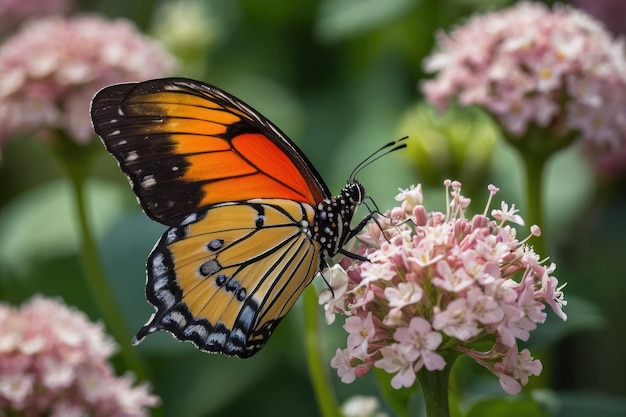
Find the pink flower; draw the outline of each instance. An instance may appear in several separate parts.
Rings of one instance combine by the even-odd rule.
[[[540,375],[542,368],[541,362],[533,359],[528,349],[524,349],[519,354],[516,345],[508,350],[504,356],[501,364],[495,365],[492,371],[499,376],[501,385],[505,391],[510,394],[516,394],[520,392],[523,385],[527,384],[529,375]]]
[[[159,400],[149,392],[149,387],[144,383],[135,386],[132,374],[119,378],[114,375],[112,367],[108,361],[117,348],[113,341],[104,333],[102,325],[91,323],[82,312],[66,307],[61,301],[36,296],[17,310],[0,303],[0,347],[0,404],[6,413],[24,415],[45,415],[60,416],[103,415],[123,417],[142,416],[148,415],[147,407],[155,407]]]
[[[172,71],[175,65],[174,59],[157,44],[142,36],[130,22],[121,19],[110,21],[94,16],[72,18],[50,17],[30,21],[0,47],[0,71],[3,75],[0,81],[0,144],[9,137],[32,132],[45,134],[54,129],[61,129],[67,132],[79,143],[86,143],[93,135],[89,117],[84,117],[92,96],[99,89],[109,84],[162,76]]]
[[[351,365],[352,356],[348,351],[348,349],[342,349],[344,350],[338,348],[335,355],[331,361],[331,366],[336,369],[340,378],[343,383],[352,383],[356,379],[355,370]]]
[[[444,368],[445,364],[443,357],[435,352],[443,340],[441,333],[434,331],[428,321],[421,317],[413,317],[410,322],[408,327],[399,327],[394,333],[394,339],[398,341],[400,346],[406,348],[404,356],[413,361],[420,359],[420,362],[416,363],[412,368],[416,371],[420,369],[422,362],[428,370],[440,370]]]
[[[460,298],[451,302],[444,311],[440,311],[439,308],[435,309],[435,313],[433,321],[433,327],[449,336],[454,337],[462,341],[469,341],[482,332],[478,327],[479,323],[474,318],[466,298]]]
[[[368,342],[375,332],[371,311],[365,318],[354,316],[348,318],[345,323],[344,328],[349,333],[347,347],[348,345],[348,351],[355,356],[359,357],[363,357],[367,355],[368,347]]]
[[[329,269],[329,281],[328,279],[329,288],[324,289],[319,296],[319,304],[323,304],[327,323],[330,324],[334,323],[335,319],[335,309],[344,310],[344,301],[343,297],[348,285],[348,275],[338,263]]]
[[[548,129],[553,136],[561,137],[570,132],[576,133],[597,152],[606,153],[626,147],[626,57],[621,40],[613,38],[598,21],[581,11],[567,6],[557,5],[552,9],[537,2],[520,2],[504,10],[474,16],[447,34],[438,33],[436,51],[425,60],[425,69],[437,75],[422,86],[427,99],[441,109],[446,108],[453,100],[465,105],[477,105],[493,115],[509,136],[523,137],[532,125]]]
[[[440,370],[446,366],[445,357],[466,354],[498,376],[505,391],[511,393],[527,383],[529,375],[537,375],[541,367],[540,362],[532,360],[527,350],[518,355],[517,341],[527,341],[533,329],[546,320],[545,307],[550,306],[560,318],[567,319],[562,310],[566,303],[557,279],[553,276],[555,264],[544,265],[527,241],[540,233],[537,227],[531,226],[531,234],[523,240],[516,238],[517,232],[508,223],[525,224],[513,205],[501,204],[501,210],[494,210],[491,218],[487,216],[492,198],[499,190],[489,185],[489,200],[482,213],[471,216],[466,213],[471,202],[461,194],[461,183],[446,180],[447,197],[447,212],[426,212],[420,187],[413,187],[399,194],[400,207],[393,208],[378,219],[384,230],[367,229],[358,252],[367,255],[371,262],[353,262],[346,258],[341,262],[347,273],[342,278],[338,297],[333,304],[327,291],[320,294],[320,302],[337,313],[347,316],[344,327],[348,334],[346,349],[339,349],[331,364],[336,369],[343,382],[352,382],[374,366],[394,375],[390,383],[396,388],[413,386],[417,372],[424,367],[429,371]],[[487,352],[476,351],[471,342],[479,340],[492,346]]]
[[[375,362],[375,366],[385,371],[390,374],[397,374],[391,379],[391,384],[394,389],[399,389],[403,387],[411,387],[414,383],[416,379],[416,375],[413,366],[413,362],[407,358],[404,351],[411,349],[409,347],[396,344],[391,346],[383,347],[380,352],[383,358]]]
[[[452,292],[459,292],[463,291],[472,285],[473,285],[474,281],[466,271],[462,267],[453,272],[447,261],[442,260],[437,263],[436,270],[436,274],[432,279],[432,284],[444,290]]]
[[[389,287],[384,289],[384,295],[389,301],[389,306],[399,309],[409,305],[417,303],[421,299],[423,291],[418,284],[411,282],[401,283],[396,287]]]

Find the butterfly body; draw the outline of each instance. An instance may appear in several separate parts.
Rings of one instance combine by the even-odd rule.
[[[204,351],[248,358],[262,348],[276,327],[317,273],[326,266],[326,258],[334,256],[368,222],[369,216],[354,229],[350,226],[354,213],[365,197],[365,188],[353,179],[333,198],[317,171],[290,139],[263,116],[236,98],[212,86],[192,80],[173,78],[110,86],[100,91],[93,99],[91,113],[94,128],[127,176],[143,209],[152,219],[169,226],[148,258],[146,296],[156,311],[133,340],[138,343],[155,330],[167,330],[180,340],[188,340]]]

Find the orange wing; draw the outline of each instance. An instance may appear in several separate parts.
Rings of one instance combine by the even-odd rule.
[[[280,321],[290,309],[320,268],[321,257],[320,244],[301,231],[301,222],[313,223],[315,209],[308,204],[278,199],[256,199],[245,202],[218,204],[189,216],[178,226],[170,228],[162,237],[149,257],[146,295],[157,311],[137,334],[133,343],[138,344],[150,333],[160,330],[168,330],[180,340],[188,340],[205,351],[248,358],[263,347]]]
[[[91,113],[94,129],[127,175],[144,210],[152,219],[172,227],[200,208],[231,201],[242,201],[255,198],[280,198],[314,205],[331,195],[320,175],[292,141],[267,119],[238,99],[215,87],[188,79],[172,78],[110,86],[97,93],[92,102]]]

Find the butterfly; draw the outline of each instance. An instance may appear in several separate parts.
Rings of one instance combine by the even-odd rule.
[[[326,259],[340,253],[355,256],[342,248],[372,219],[372,210],[356,227],[350,227],[353,215],[366,196],[364,186],[354,178],[356,169],[347,185],[334,197],[315,168],[291,140],[269,120],[237,98],[211,85],[185,78],[165,78],[136,83],[117,84],[102,89],[93,97],[90,113],[94,129],[128,178],[142,208],[150,218],[169,227],[154,247],[147,261],[146,297],[156,310],[132,340],[135,345],[157,330],[167,330],[180,340],[190,341],[203,351],[247,358],[264,346],[278,325],[316,274],[327,266]]]

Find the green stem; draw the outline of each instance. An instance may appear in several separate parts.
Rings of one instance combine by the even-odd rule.
[[[536,225],[542,229],[542,235],[531,240],[536,253],[543,257],[547,256],[547,245],[546,226],[544,222],[544,202],[543,183],[546,164],[550,157],[571,145],[578,137],[578,131],[568,131],[564,121],[559,119],[549,128],[540,127],[533,124],[529,125],[527,132],[521,138],[506,133],[506,129],[503,129],[505,139],[518,150],[525,166],[526,184],[527,211],[524,215],[529,226]]]
[[[125,362],[126,366],[134,372],[139,380],[146,380],[147,374],[143,362],[133,349],[130,343],[132,335],[127,326],[113,292],[108,283],[88,220],[85,193],[85,184],[91,159],[88,148],[76,144],[69,138],[60,133],[52,142],[53,152],[62,165],[70,181],[74,197],[74,201],[77,212],[81,239],[80,256],[86,281],[98,308],[104,319],[108,330],[121,347],[121,356]]]
[[[446,359],[446,365],[444,369],[440,371],[430,371],[423,367],[416,373],[423,393],[426,412],[427,417],[450,417],[449,396],[449,379],[451,370],[456,356],[452,356]]]
[[[531,241],[533,245],[535,252],[543,258],[547,255],[546,243],[547,241],[544,214],[543,184],[547,157],[540,155],[522,151],[520,153],[524,162],[526,174],[526,193],[527,203],[526,218],[528,226],[537,225],[541,227],[542,234],[538,237],[534,237]]]
[[[307,349],[307,362],[310,377],[321,417],[339,417],[340,415],[334,392],[326,371],[326,367],[322,359],[318,327],[318,313],[317,292],[311,284],[305,291],[304,297],[305,313],[305,341]]]

